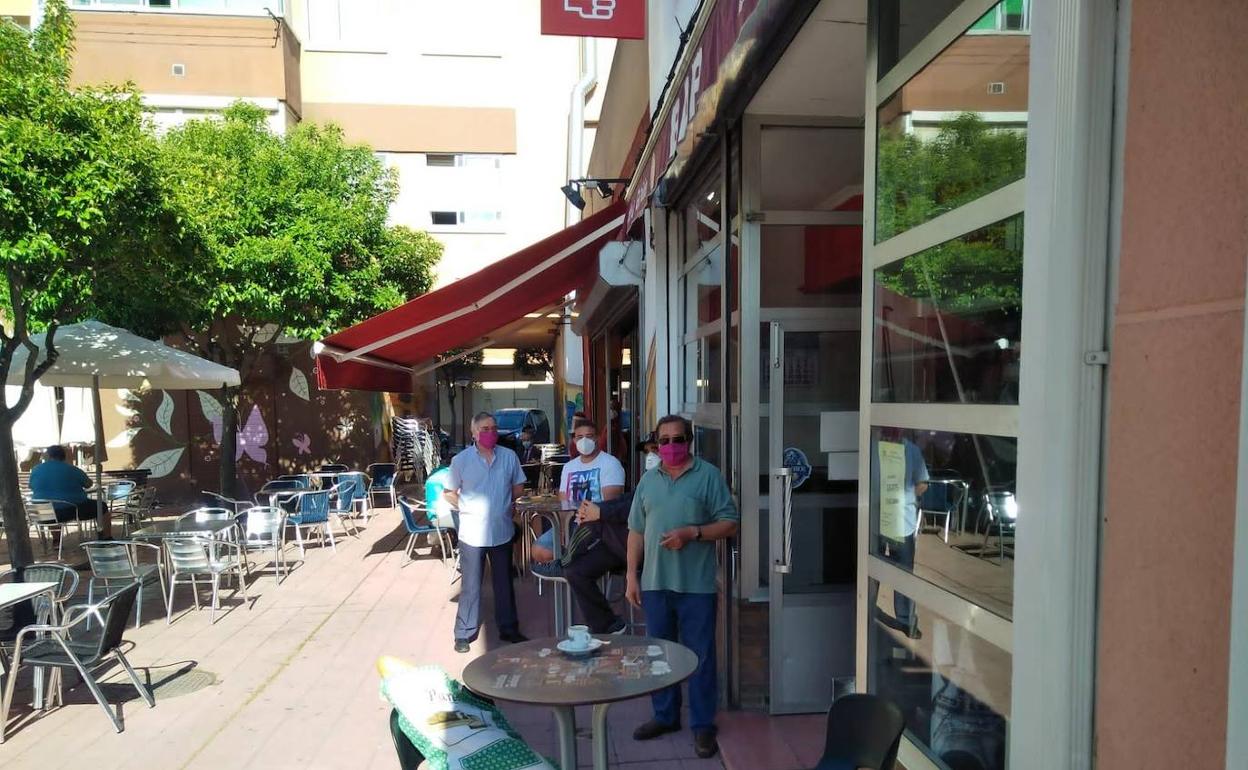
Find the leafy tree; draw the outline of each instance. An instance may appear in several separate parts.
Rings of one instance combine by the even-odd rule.
[[[877,180],[877,238],[884,239],[923,223],[1023,177],[1026,154],[1026,134],[1006,129],[995,129],[974,113],[963,113],[942,127],[934,138],[925,139],[887,129],[881,131]],[[1021,302],[1022,220],[1014,217],[928,249],[880,272],[879,282],[891,290],[908,297],[929,299],[943,309],[963,314],[994,311],[1017,312]]]
[[[195,269],[181,274],[177,291],[184,313],[182,332],[202,356],[239,370],[245,383],[284,335],[315,340],[427,291],[442,246],[425,233],[387,225],[388,211],[397,194],[397,179],[366,145],[348,145],[338,127],[303,123],[282,137],[268,132],[263,109],[239,101],[225,110],[223,117],[189,122],[169,132],[162,140],[162,170],[171,183],[173,201],[193,241]],[[228,494],[235,488],[239,388],[223,393],[220,488]]]
[[[553,374],[555,365],[554,356],[552,349],[541,347],[518,348],[513,354],[513,365],[522,375],[530,377],[543,377]]]
[[[56,361],[55,332],[59,325],[92,316],[154,333],[171,320],[168,306],[151,299],[162,292],[162,274],[177,270],[176,222],[164,206],[154,140],[144,126],[142,104],[132,87],[70,87],[74,24],[63,0],[47,0],[41,25],[33,33],[0,19],[0,303],[6,326],[0,333],[0,380],[8,381],[14,354],[21,347],[28,352],[24,371],[11,373],[22,386],[20,397],[11,404],[0,390],[0,499],[11,558],[14,566],[29,564],[32,555],[19,488],[12,427],[30,403],[34,381]]]

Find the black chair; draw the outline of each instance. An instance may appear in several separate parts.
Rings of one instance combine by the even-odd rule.
[[[400,770],[416,770],[424,760],[424,756],[403,732],[399,723],[399,712],[395,708],[390,713],[390,730],[395,746],[399,761]]]
[[[857,770],[864,767],[873,770],[893,770],[905,722],[903,712],[892,702],[871,694],[850,694],[837,699],[829,710],[825,750],[815,770]]]
[[[0,713],[0,742],[4,741],[3,733],[14,694],[18,671],[22,665],[76,670],[100,706],[109,717],[117,733],[123,730],[122,723],[90,673],[111,656],[119,662],[129,676],[134,686],[150,707],[155,705],[154,698],[141,681],[120,648],[122,637],[142,583],[136,580],[98,603],[71,608],[63,625],[29,625],[19,632]],[[71,637],[71,631],[94,615],[98,616],[106,610],[101,636],[95,641],[77,641]]]
[[[349,471],[349,467],[345,464],[333,463],[328,463],[326,464],[322,464],[317,471],[321,473],[344,472]]]

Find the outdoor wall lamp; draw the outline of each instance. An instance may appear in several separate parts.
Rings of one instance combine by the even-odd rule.
[[[561,190],[576,209],[584,209],[586,203],[580,191],[581,186],[593,186],[604,199],[612,197],[614,193],[613,184],[624,184],[628,182],[628,178],[583,178],[570,180]]]

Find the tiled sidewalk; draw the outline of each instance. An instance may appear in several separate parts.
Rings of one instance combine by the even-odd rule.
[[[339,543],[337,554],[316,547],[280,586],[269,573],[252,580],[246,607],[227,590],[215,625],[209,625],[209,611],[184,610],[167,627],[160,599],[154,592],[146,596],[143,627],[127,632],[130,660],[156,687],[157,707],[148,710],[117,669],[103,674],[112,703],[123,701],[124,734],[117,734],[81,685],[66,693],[67,706],[33,716],[19,689],[6,743],[0,746],[0,766],[41,770],[135,768],[387,768],[397,767],[387,723],[388,706],[379,699],[375,662],[382,653],[442,666],[456,677],[472,656],[453,653],[451,631],[458,588],[450,584],[448,571],[433,557],[406,564],[400,550],[406,538],[397,511],[382,511],[357,538]],[[722,766],[719,760],[696,761],[688,732],[646,743],[633,742],[630,730],[648,716],[648,703],[638,700],[614,706],[611,717],[613,766],[662,769]],[[550,756],[555,753],[554,719],[542,709],[504,706],[520,732],[536,749]],[[549,597],[537,597],[527,581],[519,584],[523,631],[531,636],[550,635]],[[589,741],[579,744],[582,763],[589,764]],[[181,607],[189,605],[189,589],[181,588]],[[494,644],[486,632],[475,649]]]

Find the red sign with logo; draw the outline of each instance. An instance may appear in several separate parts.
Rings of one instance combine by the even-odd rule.
[[[644,39],[646,35],[645,12],[645,0],[541,0],[541,31],[543,35],[552,35],[625,39]]]

